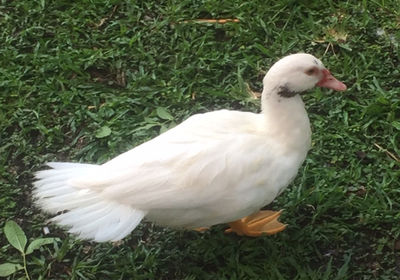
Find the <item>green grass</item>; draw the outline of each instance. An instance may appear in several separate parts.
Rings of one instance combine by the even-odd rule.
[[[19,253],[8,245],[2,231],[5,221],[14,220],[22,227],[30,240],[41,237],[46,218],[31,203],[32,174],[46,161],[61,160],[101,163],[155,136],[195,113],[224,108],[259,111],[259,102],[251,99],[246,92],[246,82],[254,91],[261,91],[263,74],[274,61],[287,54],[302,51],[321,57],[326,66],[350,88],[344,93],[332,93],[317,89],[304,97],[313,127],[313,147],[296,180],[270,207],[285,210],[282,220],[289,225],[287,230],[275,236],[253,239],[222,234],[223,226],[217,226],[204,234],[170,230],[144,223],[120,244],[96,244],[77,240],[50,224],[50,236],[60,239],[27,256],[29,274],[35,279],[400,279],[400,164],[393,156],[400,157],[400,74],[399,70],[400,8],[397,0],[353,1],[238,1],[173,1],[44,1],[16,1],[2,0],[0,8],[0,262],[19,262]],[[239,18],[241,23],[215,24],[179,23],[184,20],[198,18]],[[18,279],[24,272],[19,272],[8,279]]]

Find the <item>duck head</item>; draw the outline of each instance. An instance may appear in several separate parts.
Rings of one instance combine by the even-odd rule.
[[[316,86],[323,87],[339,91],[343,91],[347,89],[346,85],[337,79],[326,69],[321,61],[312,55],[303,53],[298,53],[287,56],[281,59],[274,64],[267,73],[264,79],[264,90],[263,94],[274,93],[283,98],[290,98],[313,88]]]

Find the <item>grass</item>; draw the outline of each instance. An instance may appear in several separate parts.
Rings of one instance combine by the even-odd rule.
[[[193,114],[221,108],[259,111],[259,102],[250,98],[246,91],[246,83],[255,91],[260,91],[264,72],[278,58],[290,53],[305,51],[320,57],[335,75],[350,87],[346,93],[330,93],[317,89],[304,97],[313,127],[313,147],[296,180],[271,206],[275,209],[284,208],[283,222],[290,224],[287,230],[275,236],[253,239],[222,234],[223,226],[217,226],[203,234],[167,229],[144,223],[120,244],[96,244],[77,240],[50,224],[50,236],[56,238],[53,244],[42,247],[26,258],[31,279],[398,279],[400,275],[400,162],[400,74],[399,70],[400,8],[396,0],[354,1],[210,1],[117,1],[3,1],[0,5],[0,193],[0,262],[18,262],[19,253],[7,244],[2,230],[7,220],[14,220],[22,227],[30,240],[41,237],[46,218],[31,204],[32,175],[45,161],[62,160],[101,163],[157,135]],[[239,18],[241,23],[213,24],[181,23],[185,20],[199,18]],[[24,273],[18,272],[8,279],[18,279]]]

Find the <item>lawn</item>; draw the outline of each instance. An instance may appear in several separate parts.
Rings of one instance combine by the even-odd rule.
[[[331,279],[400,279],[400,273],[400,17],[400,6],[397,0],[350,1],[270,1],[212,0],[126,1],[111,0],[91,1],[2,0],[0,5],[0,262],[22,263],[21,255],[7,241],[3,229],[6,221],[13,220],[23,229],[29,241],[43,237],[57,238],[27,256],[27,270],[32,279]],[[251,238],[223,234],[224,225],[219,225],[204,233],[171,230],[144,223],[121,242],[98,244],[77,240],[58,227],[46,223],[47,217],[31,204],[32,173],[42,168],[46,161],[67,161],[101,163],[167,130],[193,114],[223,108],[259,112],[259,102],[249,92],[261,92],[264,72],[280,57],[294,52],[308,52],[320,58],[336,77],[348,84],[348,91],[341,93],[317,89],[303,96],[312,123],[313,135],[312,148],[295,181],[269,208],[285,210],[281,220],[289,225],[285,231],[271,237]],[[203,18],[240,20],[226,23],[201,23],[194,20]],[[20,270],[7,279],[19,279],[26,274]],[[47,226],[51,232],[45,236],[42,228]]]

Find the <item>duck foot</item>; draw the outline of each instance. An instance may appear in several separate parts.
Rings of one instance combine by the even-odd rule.
[[[284,230],[286,227],[286,225],[279,222],[278,219],[282,211],[261,210],[261,211],[236,221],[229,223],[230,228],[225,231],[225,233],[229,233],[234,232],[241,236],[246,235],[244,236],[256,237],[264,235],[272,235]]]
[[[209,230],[209,227],[198,227],[200,228],[196,228],[192,229],[192,230],[202,233],[207,232],[205,231]]]

